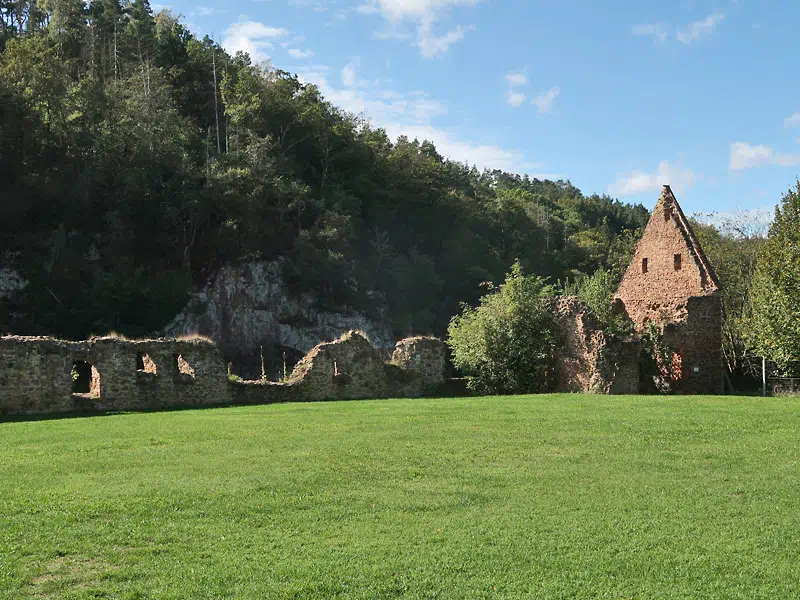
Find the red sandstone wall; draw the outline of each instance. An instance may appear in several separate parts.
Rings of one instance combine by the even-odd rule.
[[[682,214],[670,195],[662,194],[652,214],[642,238],[638,244],[634,257],[621,282],[617,295],[623,301],[626,311],[637,326],[642,326],[646,319],[659,324],[686,318],[683,313],[685,302],[690,297],[711,295],[717,291],[716,282],[707,274],[702,258],[687,237],[682,225]],[[681,255],[681,269],[676,270],[674,265],[675,255]],[[647,258],[647,273],[642,272],[642,260]],[[667,210],[672,213],[665,219]]]
[[[717,295],[711,296],[689,298],[686,302],[686,321],[668,325],[665,329],[664,340],[681,356],[680,365],[680,376],[673,384],[675,393],[692,394],[722,394],[724,389],[723,374],[721,316],[721,299]]]
[[[643,330],[648,322],[652,322],[665,332],[665,340],[680,356],[680,368],[674,385],[676,393],[722,393],[723,364],[721,354],[721,314],[718,282],[689,225],[671,191],[666,185],[636,250],[633,260],[623,276],[617,295],[624,305],[625,310],[639,330]],[[680,256],[680,269],[675,268],[676,255]],[[647,258],[647,272],[643,272],[642,263]]]
[[[554,310],[562,339],[554,355],[557,374],[557,391],[609,394],[634,394],[638,392],[639,380],[639,359],[640,345],[638,340],[612,338],[602,330],[584,304],[577,297],[561,297],[554,303]]]

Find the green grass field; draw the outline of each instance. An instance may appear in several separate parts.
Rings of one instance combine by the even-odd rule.
[[[685,598],[795,598],[800,596],[800,401],[781,399],[693,397],[552,396],[347,402],[278,405],[0,423],[0,598]]]

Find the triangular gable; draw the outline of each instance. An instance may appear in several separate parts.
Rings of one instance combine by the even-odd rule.
[[[720,286],[714,271],[670,187],[665,185],[636,249],[634,257],[623,277],[617,295],[626,306],[647,303],[662,304],[691,297],[712,295],[718,292]]]

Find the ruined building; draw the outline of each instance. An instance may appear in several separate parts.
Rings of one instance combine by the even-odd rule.
[[[134,340],[112,337],[93,338],[85,341],[67,341],[44,337],[0,336],[0,415],[21,414],[161,409],[174,407],[234,404],[265,404],[274,402],[422,396],[437,389],[444,381],[446,355],[443,343],[436,338],[420,337],[408,338],[398,342],[389,361],[360,332],[350,331],[336,340],[318,345],[280,382],[262,380],[246,381],[228,375],[222,351],[212,342],[204,338]]]
[[[622,337],[610,335],[603,328],[585,304],[578,297],[566,296],[555,301],[553,309],[561,336],[561,342],[555,349],[556,391],[561,392],[611,394],[635,394],[639,392],[639,356],[641,352],[640,341],[636,335]]]
[[[670,380],[673,392],[689,394],[711,394],[723,392],[722,331],[720,288],[718,280],[693,231],[669,186],[665,186],[619,287],[615,301],[618,310],[626,312],[640,332],[645,332],[650,322],[663,332],[663,339],[672,357],[662,367]]]

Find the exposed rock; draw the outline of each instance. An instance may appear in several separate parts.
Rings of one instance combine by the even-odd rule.
[[[16,271],[6,267],[0,267],[0,300],[10,297],[13,294],[26,288],[29,283]]]
[[[282,278],[280,261],[272,262],[257,262],[223,267],[202,291],[196,294],[185,308],[160,334],[168,336],[203,334],[220,345],[227,355],[258,354],[260,346],[275,345],[291,348],[303,353],[307,352],[322,340],[332,340],[351,330],[362,330],[376,348],[390,348],[395,344],[388,322],[374,322],[363,315],[353,311],[333,312],[320,312],[315,307],[313,298],[308,294],[297,297],[289,293]]]

